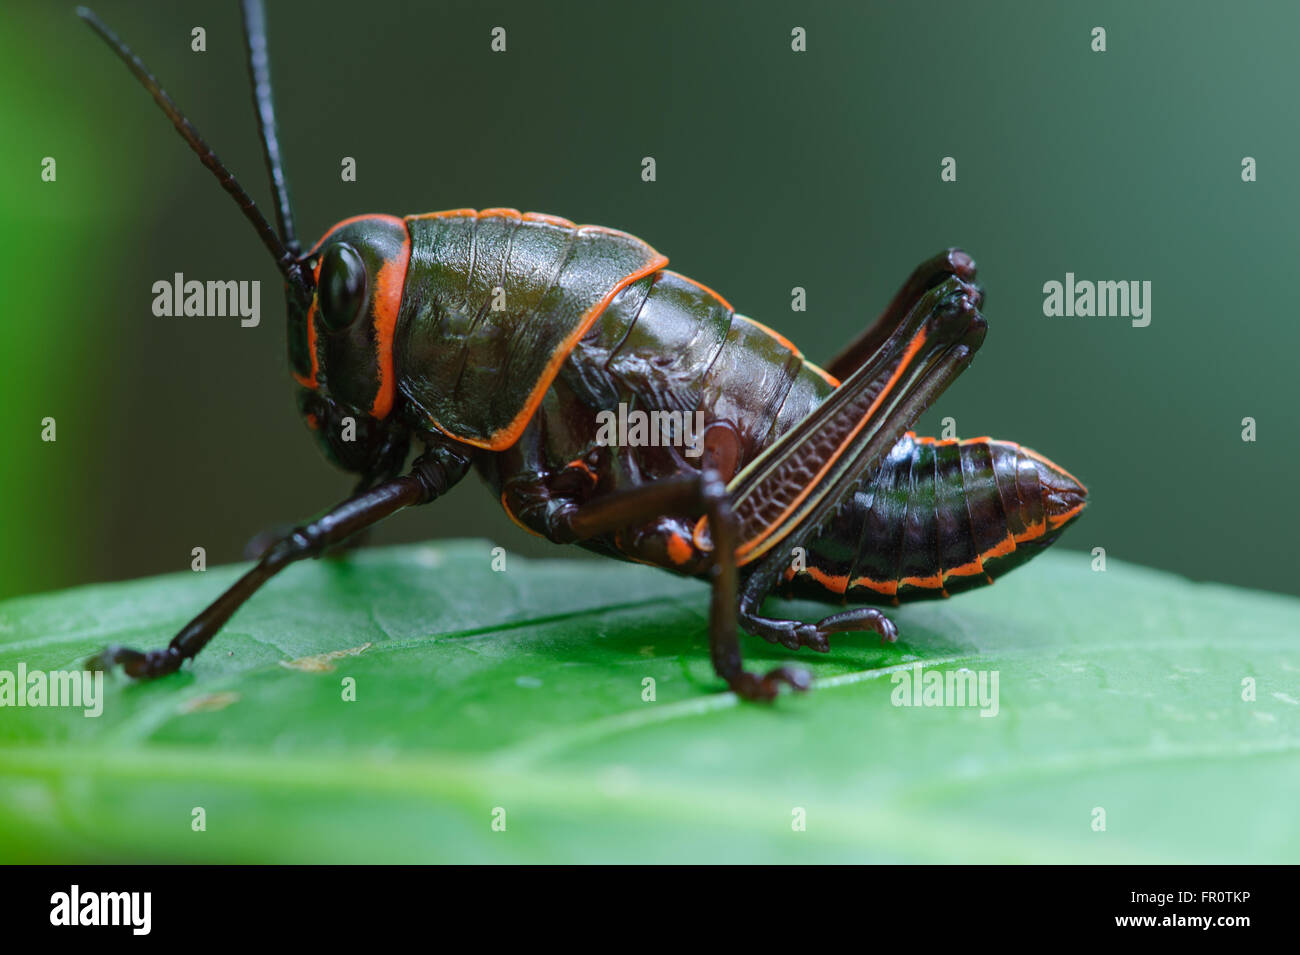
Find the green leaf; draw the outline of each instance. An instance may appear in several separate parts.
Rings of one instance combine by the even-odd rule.
[[[801,861],[1294,862],[1300,859],[1300,663],[1300,600],[1202,584],[1112,560],[1098,573],[1085,554],[1055,551],[978,593],[897,609],[900,642],[882,647],[870,635],[841,634],[827,656],[743,640],[750,669],[799,661],[819,678],[814,691],[767,706],[739,702],[714,678],[707,655],[707,588],[649,568],[603,561],[509,559],[506,572],[492,571],[490,543],[469,541],[376,551],[290,568],[240,611],[199,660],[176,675],[147,685],[109,677],[97,719],[70,708],[0,708],[0,858],[4,861]],[[109,642],[156,647],[239,574],[233,567],[11,600],[0,605],[0,671],[68,669]],[[998,713],[986,718],[977,706],[903,707],[891,702],[918,662],[927,670],[998,672]],[[813,620],[826,608],[776,602],[768,608]],[[343,701],[343,679],[355,680],[356,702]],[[206,831],[190,827],[196,806],[206,813]],[[655,680],[656,701],[642,701],[644,679]],[[505,809],[506,831],[491,827],[497,807]],[[791,825],[802,808],[807,831]]]

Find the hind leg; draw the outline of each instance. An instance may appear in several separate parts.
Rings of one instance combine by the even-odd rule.
[[[832,633],[871,630],[888,642],[897,639],[897,629],[882,611],[868,606],[846,610],[812,624],[761,616],[761,606],[788,567],[790,549],[803,543],[821,527],[864,480],[877,473],[900,436],[930,402],[968,365],[984,336],[985,324],[978,312],[979,289],[952,275],[924,293],[884,342],[816,410],[761,453],[727,489],[738,528],[736,555],[748,568],[737,617],[740,626],[769,641],[796,649],[804,645],[825,653]],[[708,526],[696,525],[696,544],[707,544]]]
[[[917,267],[874,323],[824,366],[827,372],[839,379],[845,379],[874,356],[903,318],[917,303],[927,291],[954,277],[966,283],[975,283],[977,265],[968,254],[957,248],[950,248],[926,261]],[[977,303],[982,303],[982,289]]]

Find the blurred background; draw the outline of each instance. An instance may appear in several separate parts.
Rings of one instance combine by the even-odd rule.
[[[1300,324],[1284,292],[1300,258],[1296,52],[1300,6],[1293,3],[822,3],[572,2],[272,3],[267,15],[281,134],[300,232],[307,243],[350,214],[512,206],[630,230],[670,256],[672,269],[701,280],[823,361],[869,323],[918,261],[951,244],[975,255],[987,293],[988,339],[973,366],[921,421],[932,434],[951,415],[962,437],[988,434],[1033,446],[1087,483],[1092,507],[1060,544],[1209,579],[1296,593],[1296,398]],[[0,32],[0,273],[7,313],[0,324],[1,596],[184,569],[200,544],[212,565],[236,560],[254,532],[322,510],[348,492],[349,479],[324,464],[293,406],[277,271],[251,229],[124,68],[64,3],[9,0]],[[95,0],[96,9],[141,55],[252,195],[268,201],[235,1],[178,4]],[[438,505],[398,517],[374,536],[380,542],[483,535],[526,555],[559,552],[516,529],[472,477]],[[246,330],[235,319],[155,318],[151,285],[178,272],[197,279],[261,279],[262,325]],[[1069,272],[1081,279],[1151,281],[1152,324],[1139,330],[1120,318],[1044,318],[1042,285]],[[356,157],[358,181],[340,182],[341,157]],[[808,312],[791,312],[791,287],[807,288]],[[790,52],[792,27],[807,29],[807,53]],[[507,53],[490,52],[492,27],[506,28]],[[940,182],[940,161],[956,158],[958,181]],[[1242,183],[1244,156],[1258,160],[1258,182]],[[640,180],[643,156],[657,159],[657,182]],[[1107,52],[1090,51],[1093,27],[1107,29]],[[40,181],[44,156],[57,159],[57,182]],[[40,441],[44,417],[57,419],[57,443]],[[191,52],[193,27],[206,29],[206,53]],[[1245,416],[1259,423],[1256,443],[1240,439]]]

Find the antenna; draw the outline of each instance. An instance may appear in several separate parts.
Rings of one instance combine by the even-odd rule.
[[[177,131],[208,169],[215,175],[222,187],[235,201],[275,259],[277,267],[300,296],[310,298],[311,284],[295,250],[284,242],[257,208],[255,203],[134,52],[88,8],[78,7],[76,12],[114,51],[151,95]],[[268,164],[274,163],[274,169],[279,172],[279,159],[269,95],[269,73],[262,69],[267,85],[266,105],[262,107],[260,89],[257,94],[259,112]],[[288,216],[287,193],[283,191],[283,173],[272,172],[272,178],[283,208],[280,213],[282,229],[292,224]],[[256,58],[253,35],[249,33],[250,63]],[[265,67],[265,30],[261,34],[261,56]],[[255,13],[261,14],[260,3]]]
[[[244,0],[242,7],[248,53],[248,63],[264,156],[277,203],[276,209],[279,231],[286,247],[296,256],[300,255],[300,248],[295,232],[291,204],[277,136],[277,127],[273,103],[265,20],[265,10],[262,0]]]

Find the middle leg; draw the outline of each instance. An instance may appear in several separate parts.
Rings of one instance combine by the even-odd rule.
[[[737,615],[739,575],[735,557],[737,526],[724,480],[711,466],[700,473],[671,478],[619,492],[563,511],[557,518],[573,540],[589,539],[647,523],[666,514],[682,514],[707,520],[714,540],[713,557],[708,574],[712,588],[709,623],[710,653],[715,670],[738,696],[749,700],[772,701],[782,683],[802,692],[811,685],[811,677],[805,669],[783,665],[761,675],[744,670],[740,648]]]

